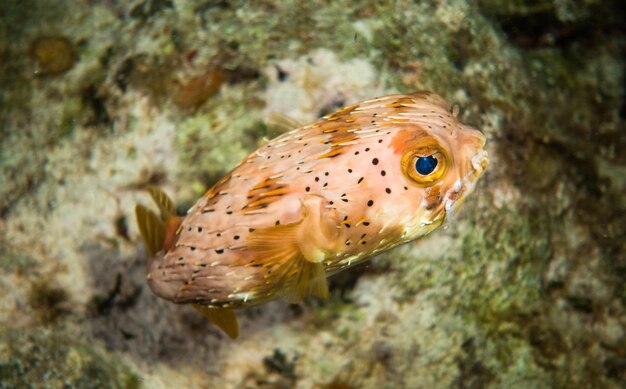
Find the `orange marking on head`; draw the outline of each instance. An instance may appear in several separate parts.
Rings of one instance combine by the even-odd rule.
[[[358,103],[357,104],[346,107],[345,107],[335,112],[335,114],[345,114],[350,112],[353,111],[359,107]]]
[[[247,194],[248,202],[241,208],[248,211],[256,209],[264,208],[271,203],[280,200],[280,197],[291,192],[289,188],[282,184],[278,184],[278,178],[270,178],[272,173],[268,173],[268,176],[250,189]]]
[[[392,108],[396,108],[407,107],[413,105],[414,105],[414,100],[410,98],[406,97],[403,97],[391,103],[386,105],[386,107]]]
[[[406,126],[407,128],[400,130],[392,139],[390,144],[393,149],[395,154],[402,154],[406,150],[414,146],[419,140],[421,138],[428,135],[426,131],[420,127],[415,125],[410,126]]]
[[[281,196],[289,193],[290,192],[287,188],[283,187],[280,187],[280,188],[266,192],[261,193],[260,192],[259,197],[266,197]]]
[[[342,152],[341,150],[335,149],[330,151],[317,157],[317,159],[332,158],[337,156],[341,154]]]
[[[205,196],[210,200],[216,197],[217,195],[231,178],[231,174],[227,174],[227,175],[218,181],[215,185],[205,192],[204,196]]]
[[[345,132],[347,133],[345,133],[336,135],[331,138],[332,142],[331,146],[341,146],[358,138],[357,134]]]

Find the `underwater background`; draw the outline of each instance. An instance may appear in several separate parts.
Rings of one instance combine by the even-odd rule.
[[[0,388],[305,388],[328,389],[389,388],[626,388],[626,141],[624,89],[625,13],[621,1],[573,0],[280,1],[174,0],[2,0],[0,16]],[[491,165],[455,220],[427,237],[375,257],[372,261],[331,278],[329,300],[308,299],[297,306],[278,301],[239,312],[241,338],[232,341],[188,306],[179,306],[153,296],[144,280],[148,259],[134,219],[135,203],[149,201],[145,188],[155,184],[174,198],[182,212],[243,157],[283,129],[271,120],[279,113],[304,124],[348,104],[383,94],[430,89],[460,107],[459,118],[487,135]]]

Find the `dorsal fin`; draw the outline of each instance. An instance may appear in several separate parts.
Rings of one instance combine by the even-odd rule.
[[[284,114],[277,112],[270,112],[268,116],[266,121],[268,126],[276,129],[282,133],[286,132],[302,127],[306,124],[299,121]]]

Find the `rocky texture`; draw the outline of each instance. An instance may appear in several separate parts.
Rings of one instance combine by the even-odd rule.
[[[433,388],[623,387],[626,383],[626,238],[626,129],[624,125],[624,16],[615,2],[457,0],[414,2],[338,1],[334,2],[264,1],[254,2],[162,0],[83,2],[8,0],[0,13],[0,54],[0,66],[0,386],[72,387]],[[177,200],[181,211],[258,144],[281,131],[269,120],[275,111],[305,122],[343,105],[383,93],[429,88],[460,105],[462,120],[483,130],[489,138],[490,168],[456,220],[422,241],[394,250],[331,280],[331,299],[291,306],[279,301],[241,312],[241,340],[230,342],[192,310],[156,299],[144,284],[146,257],[133,218],[134,203],[148,200],[143,187],[158,184]],[[58,37],[71,45],[74,63],[62,72],[40,73],[30,47],[44,37]]]

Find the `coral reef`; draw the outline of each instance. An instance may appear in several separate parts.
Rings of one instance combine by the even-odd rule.
[[[0,387],[70,387],[425,388],[545,387],[618,388],[626,386],[626,152],[624,89],[625,16],[617,1],[520,0],[366,1],[225,1],[113,0],[109,1],[7,0],[0,15],[0,74]],[[461,120],[485,131],[492,165],[458,217],[432,236],[396,249],[333,279],[329,301],[309,300],[295,307],[278,301],[241,312],[241,340],[230,342],[188,307],[172,305],[153,296],[145,284],[146,256],[132,215],[136,201],[147,200],[144,187],[157,184],[177,200],[181,212],[252,149],[283,130],[269,120],[276,113],[304,123],[346,104],[376,95],[424,88],[433,90],[459,105]],[[39,50],[43,37],[56,40]]]

